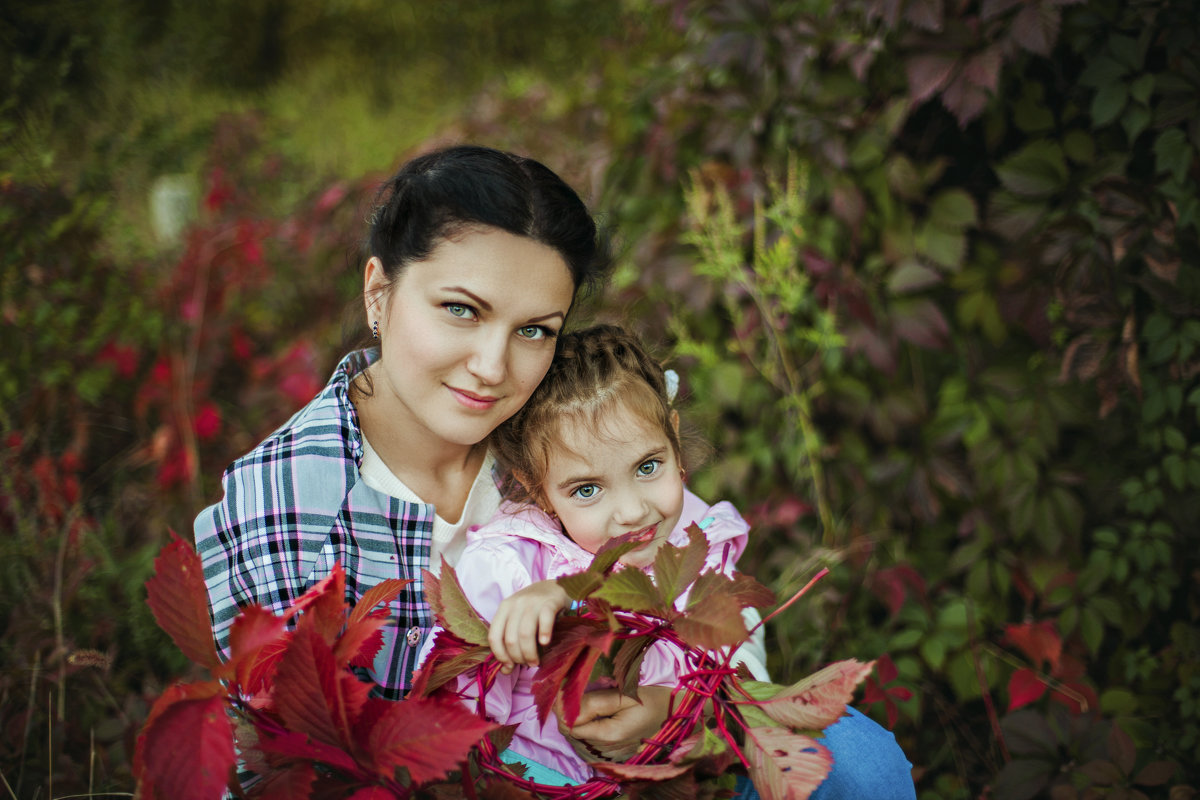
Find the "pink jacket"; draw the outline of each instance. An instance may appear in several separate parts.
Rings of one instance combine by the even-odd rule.
[[[535,582],[584,570],[594,557],[561,533],[558,524],[537,508],[504,503],[490,522],[468,533],[468,543],[455,568],[467,597],[479,613],[490,621],[504,598]],[[591,770],[560,733],[552,713],[544,726],[538,724],[531,686],[537,668],[517,668],[508,676],[500,675],[487,694],[488,715],[500,723],[518,725],[510,749],[582,783],[593,775]],[[693,521],[704,529],[709,548],[704,572],[715,570],[730,575],[747,542],[748,525],[728,501],[709,506],[686,489],[680,521],[667,540],[680,547],[689,541],[685,530]],[[673,647],[661,642],[654,645],[644,656],[640,676],[641,685],[675,685],[681,668],[681,655]],[[680,609],[686,603],[687,590],[676,603]],[[458,684],[461,690],[471,682],[465,675]]]

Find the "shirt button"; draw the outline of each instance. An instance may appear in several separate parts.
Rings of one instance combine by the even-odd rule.
[[[417,626],[413,626],[406,632],[406,639],[408,644],[415,647],[421,640],[422,636],[421,632],[421,628]]]

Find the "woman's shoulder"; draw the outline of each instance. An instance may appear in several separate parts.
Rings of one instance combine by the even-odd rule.
[[[229,469],[229,473],[283,469],[302,477],[312,473],[326,473],[331,467],[338,470],[337,462],[361,458],[362,438],[353,406],[349,398],[349,383],[363,357],[361,351],[345,356],[321,392],[250,451],[234,461]]]

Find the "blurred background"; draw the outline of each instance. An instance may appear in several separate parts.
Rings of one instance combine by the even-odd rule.
[[[1200,247],[1200,20],[1192,0],[647,0],[538,2],[7,0],[0,9],[0,770],[4,797],[116,796],[134,791],[128,759],[149,702],[190,669],[148,613],[143,585],[172,529],[189,539],[193,515],[218,498],[221,470],[310,400],[363,328],[352,316],[362,284],[358,246],[374,186],[409,156],[446,143],[475,142],[531,154],[568,178],[617,237],[620,260],[613,283],[588,314],[632,323],[682,375],[685,416],[715,449],[692,483],[704,498],[732,500],[755,525],[743,567],[787,598],[824,565],[833,572],[768,629],[774,680],[787,683],[838,657],[877,660],[858,707],[893,730],[912,762],[921,800],[1194,796],[1200,757]]]

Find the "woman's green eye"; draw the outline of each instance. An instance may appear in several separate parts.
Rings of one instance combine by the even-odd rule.
[[[461,318],[467,317],[470,313],[469,307],[461,304],[450,303],[445,305],[445,307],[451,315]]]
[[[533,340],[544,338],[546,335],[546,330],[540,326],[526,326],[519,329],[519,333],[522,337]]]

